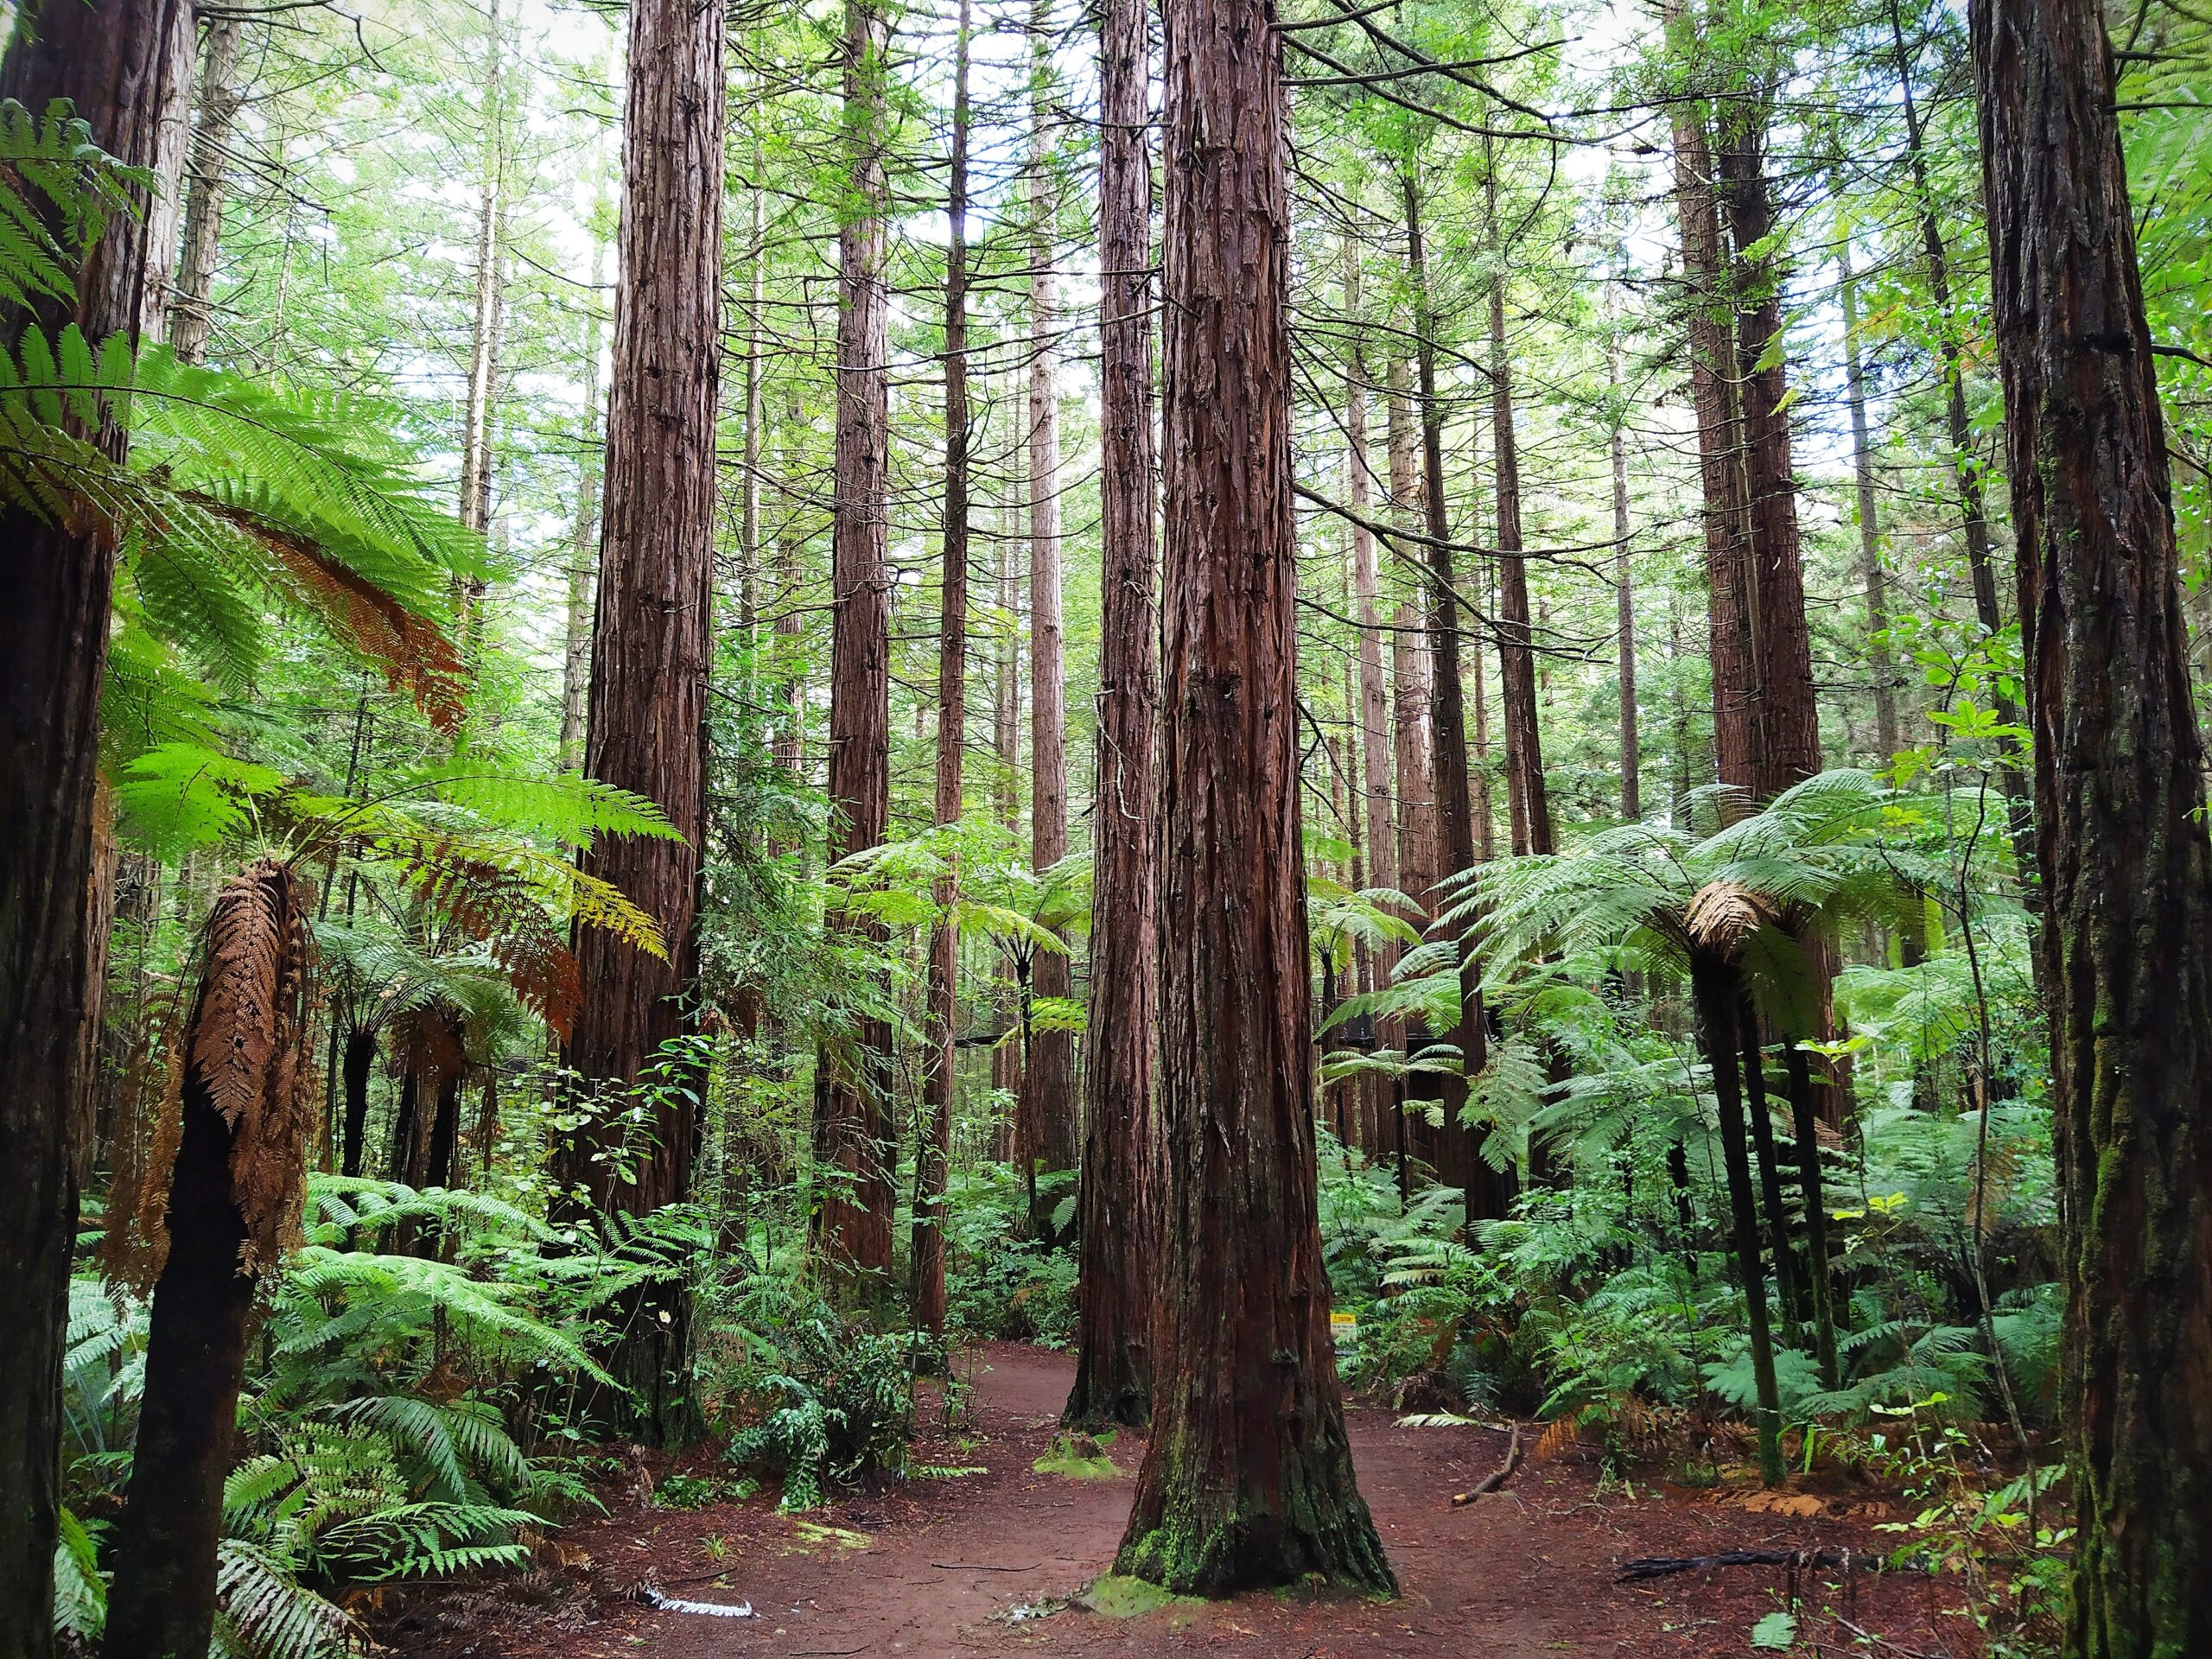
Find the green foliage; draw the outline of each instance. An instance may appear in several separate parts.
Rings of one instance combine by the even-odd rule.
[[[868,1332],[784,1281],[764,1278],[745,1288],[732,1309],[741,1356],[723,1380],[727,1411],[744,1424],[729,1439],[726,1456],[734,1467],[758,1469],[781,1479],[781,1508],[793,1512],[820,1507],[831,1489],[906,1471],[913,1420],[912,1376],[922,1338]]]

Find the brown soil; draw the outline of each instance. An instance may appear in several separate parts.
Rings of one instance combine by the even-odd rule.
[[[1833,1480],[1773,1495],[1731,1483],[1704,1491],[1604,1482],[1593,1457],[1577,1449],[1523,1464],[1502,1492],[1456,1510],[1449,1500],[1499,1467],[1509,1437],[1481,1427],[1398,1428],[1389,1411],[1361,1408],[1351,1418],[1357,1472],[1403,1592],[1389,1604],[1287,1591],[1112,1618],[1070,1603],[1109,1567],[1126,1518],[1141,1441],[1126,1434],[1107,1449],[1120,1474],[1084,1480],[1032,1470],[1052,1448],[1072,1366],[1066,1356],[996,1343],[969,1352],[976,1398],[960,1434],[918,1447],[923,1464],[987,1466],[987,1474],[912,1480],[798,1517],[779,1514],[770,1496],[686,1512],[653,1508],[646,1463],[607,1497],[612,1516],[564,1530],[529,1573],[480,1585],[392,1592],[365,1606],[378,1640],[395,1651],[437,1659],[592,1659],[645,1653],[672,1659],[830,1659],[834,1656],[1182,1655],[1203,1650],[1270,1659],[1366,1659],[1370,1656],[1672,1659],[1745,1653],[1757,1619],[1789,1604],[1790,1572],[1761,1566],[1692,1573],[1641,1585],[1615,1585],[1618,1565],[1635,1557],[1704,1555],[1731,1548],[1848,1548],[1875,1561],[1898,1541],[1872,1529],[1889,1513],[1880,1497]],[[1963,1656],[1974,1650],[1974,1630],[1946,1589],[1927,1576],[1828,1570],[1803,1575],[1801,1653]],[[747,1620],[654,1609],[635,1597],[648,1579],[666,1596],[753,1606]],[[1835,1614],[1883,1638],[1885,1649],[1857,1643]]]

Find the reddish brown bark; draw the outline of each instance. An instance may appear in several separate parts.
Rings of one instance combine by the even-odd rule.
[[[2202,943],[2212,931],[2212,869],[2162,413],[2138,266],[2114,98],[2113,57],[2094,0],[1975,0],[1970,13],[1990,233],[1994,318],[2004,383],[2044,900],[2040,954],[2051,1001],[2053,1092],[2065,1244],[2062,1403],[2077,1527],[2065,1650],[2071,1659],[2123,1659],[2212,1651],[2212,995]]]
[[[617,1177],[630,1092],[691,1021],[681,1004],[696,966],[695,914],[705,827],[706,702],[710,658],[723,148],[723,29],[720,13],[669,0],[641,0],[631,9],[619,274],[606,450],[599,581],[585,749],[586,774],[654,799],[683,839],[619,838],[600,842],[586,854],[586,868],[622,889],[659,924],[667,956],[654,957],[599,929],[579,928],[575,944],[586,995],[567,1046],[567,1062],[602,1098],[603,1109],[556,1150],[556,1180],[597,1210],[644,1214],[686,1197],[699,1134],[697,1103],[664,1077],[651,1096],[652,1145],[626,1185]],[[681,1402],[670,1382],[688,1366],[687,1316],[679,1287],[663,1285],[647,1293],[652,1307],[631,1319],[610,1369],[632,1389],[639,1428],[658,1437],[674,1433]]]
[[[1030,168],[1032,238],[1030,289],[1029,426],[1032,782],[1032,868],[1040,874],[1067,855],[1068,847],[1060,501],[1061,480],[1057,368],[1058,291],[1054,224],[1058,196],[1052,169],[1052,0],[1033,0]],[[1020,1145],[1041,1171],[1069,1171],[1078,1163],[1072,1034],[1057,1027],[1034,1033],[1021,1081]],[[1065,953],[1039,951],[1032,969],[1034,997],[1065,999],[1071,991],[1071,967]],[[1032,1228],[1040,1235],[1052,1231],[1049,1212],[1032,1215]],[[1039,1211],[1052,1208],[1049,1193]]]
[[[1427,531],[1430,656],[1433,669],[1431,725],[1440,843],[1438,881],[1476,868],[1476,849],[1460,666],[1460,604],[1444,495],[1441,408],[1437,394],[1433,315],[1422,232],[1420,190],[1411,172],[1402,177],[1408,245],[1408,264],[1414,293]],[[1461,1012],[1449,1039],[1460,1053],[1461,1069],[1442,1079],[1443,1123],[1438,1139],[1437,1173],[1443,1184],[1463,1189],[1467,1222],[1504,1216],[1511,1192],[1504,1179],[1476,1154],[1474,1132],[1465,1121],[1470,1080],[1486,1065],[1487,1036],[1478,984],[1479,973],[1461,922],[1460,928]],[[1439,912],[1461,903],[1467,895],[1462,888],[1436,899]]]
[[[939,826],[956,824],[963,815],[965,731],[970,428],[967,362],[969,0],[961,0],[957,25],[948,212],[950,229],[945,290],[945,454],[934,820]],[[958,934],[949,916],[941,914],[930,932],[926,989],[926,1037],[911,1256],[912,1315],[915,1329],[941,1337],[946,1319],[945,1244],[942,1222],[948,1174],[955,1079]],[[957,872],[939,879],[935,900],[947,911],[957,896]]]
[[[1541,753],[1535,652],[1522,524],[1521,494],[1510,359],[1506,325],[1504,251],[1498,245],[1494,161],[1485,178],[1485,222],[1495,270],[1489,297],[1490,373],[1499,600],[1498,652],[1504,723],[1505,764],[1512,850],[1516,855],[1550,855],[1555,849]]]
[[[829,794],[834,819],[829,843],[832,861],[883,843],[888,821],[887,331],[884,154],[887,21],[873,0],[848,0],[845,11],[844,95],[851,213],[841,229]],[[886,1022],[863,1020],[849,1042],[826,1046],[817,1065],[813,1151],[823,1185],[815,1221],[815,1242],[831,1262],[844,1270],[880,1274],[891,1268],[894,1154],[890,1101],[891,1033]],[[838,925],[864,938],[880,937],[876,925],[847,918]]]
[[[1698,431],[1708,590],[1708,653],[1711,664],[1716,770],[1720,782],[1755,793],[1763,771],[1758,743],[1748,507],[1736,393],[1737,365],[1731,294],[1713,184],[1712,153],[1701,105],[1684,99],[1673,105],[1675,193],[1681,240],[1693,403]],[[1679,35],[1686,27],[1678,0],[1664,7],[1669,34]]]
[[[1813,680],[1789,418],[1779,271],[1769,247],[1777,221],[1766,168],[1765,111],[1756,104],[1731,111],[1719,164],[1735,255],[1741,410],[1751,556],[1752,645],[1759,734],[1754,790],[1764,799],[1821,770],[1820,732]]]
[[[1154,1421],[1118,1567],[1178,1589],[1217,1595],[1314,1574],[1377,1591],[1395,1587],[1353,1475],[1334,1360],[1317,1213],[1307,924],[1300,842],[1287,308],[1289,231],[1279,42],[1268,0],[1173,0],[1167,9],[1163,327],[1165,527],[1160,830],[1161,1119],[1166,1149]]]
[[[1153,1088],[1157,1007],[1154,875],[1154,726],[1159,673],[1154,563],[1154,470],[1150,325],[1151,162],[1145,130],[1148,79],[1148,9],[1141,0],[1109,0],[1102,17],[1100,232],[1103,454],[1102,627],[1089,1014],[1084,1075],[1084,1160],[1079,1198],[1080,1278],[1077,1288],[1077,1374],[1065,1411],[1071,1422],[1140,1421],[1149,1414],[1153,1312],[1150,1221],[1155,1184]]]
[[[89,906],[99,721],[116,548],[107,537],[47,525],[15,506],[0,514],[10,601],[0,608],[0,824],[10,854],[0,864],[0,1029],[10,1034],[0,1057],[0,1326],[10,1333],[11,1357],[0,1389],[0,1659],[41,1658],[52,1650],[51,1583],[60,1484],[60,1371],[69,1266],[77,1216],[76,1153],[90,1141],[101,959]],[[191,12],[180,0],[99,0],[48,6],[22,30],[0,68],[0,92],[41,114],[54,98],[71,97],[96,143],[122,160],[173,179],[181,169],[177,87],[189,85]],[[142,199],[139,213],[117,213],[80,273],[75,319],[90,339],[141,332],[164,286],[148,226],[162,216]],[[49,306],[36,318],[6,318],[9,338],[32,321],[49,328],[73,319]],[[121,430],[100,435],[112,454],[124,453]]]

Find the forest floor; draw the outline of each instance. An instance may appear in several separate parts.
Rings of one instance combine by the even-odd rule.
[[[660,1466],[640,1457],[602,1493],[611,1513],[563,1530],[529,1572],[483,1584],[391,1590],[363,1604],[377,1640],[391,1651],[435,1659],[605,1659],[644,1653],[675,1659],[830,1659],[834,1656],[1058,1654],[1161,1657],[1202,1651],[1282,1659],[1366,1659],[1367,1656],[1675,1659],[1748,1653],[1756,1622],[1789,1604],[1789,1568],[1741,1566],[1617,1585],[1619,1565],[1636,1557],[1707,1555],[1730,1549],[1846,1548],[1877,1561],[1898,1541],[1873,1527],[1899,1516],[1897,1498],[1823,1474],[1768,1494],[1744,1478],[1702,1489],[1603,1481],[1594,1454],[1578,1450],[1523,1462],[1501,1491],[1459,1508],[1450,1500],[1501,1467],[1510,1437],[1478,1427],[1399,1428],[1390,1410],[1356,1407],[1350,1421],[1358,1478],[1402,1588],[1392,1603],[1295,1592],[1245,1595],[1219,1605],[1132,1596],[1120,1580],[1085,1604],[1085,1592],[1109,1567],[1125,1522],[1141,1443],[1124,1433],[1077,1474],[1036,1470],[1071,1450],[1057,1428],[1073,1368],[1065,1354],[994,1343],[966,1352],[976,1394],[960,1433],[918,1444],[917,1463],[988,1471],[908,1481],[798,1516],[779,1513],[770,1495],[686,1511],[654,1507],[650,1496]],[[1963,1659],[1977,1643],[1949,1586],[1927,1575],[1804,1573],[1798,1655],[1866,1653]],[[639,1598],[645,1581],[665,1597],[753,1607],[747,1619],[653,1607]],[[1837,1614],[1880,1641],[1859,1643]]]

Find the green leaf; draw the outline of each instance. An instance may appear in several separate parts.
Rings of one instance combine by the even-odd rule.
[[[1784,1651],[1794,1646],[1797,1637],[1798,1625],[1796,1615],[1778,1611],[1764,1615],[1753,1627],[1750,1639],[1750,1647],[1755,1650]]]

